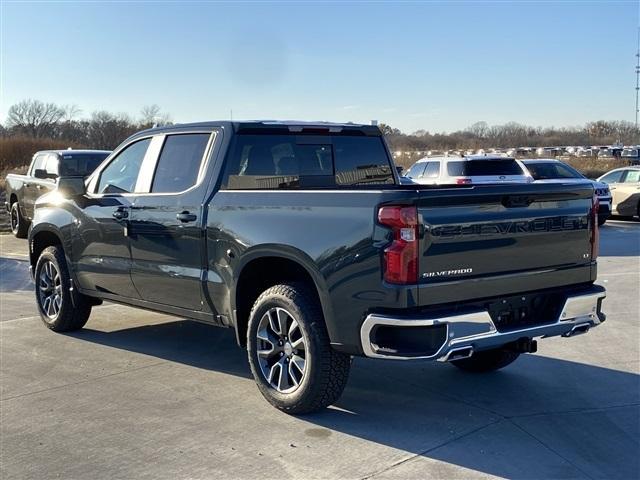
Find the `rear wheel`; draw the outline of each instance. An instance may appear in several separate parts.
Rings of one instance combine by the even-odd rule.
[[[247,336],[247,346],[249,362],[253,376],[262,395],[275,407],[288,413],[301,414],[320,410],[335,402],[341,395],[347,382],[350,365],[350,356],[336,351],[331,347],[320,307],[314,294],[304,283],[275,285],[261,294],[255,303],[250,314]]]
[[[505,367],[512,363],[519,357],[520,353],[505,349],[493,349],[474,353],[471,357],[464,359],[449,362],[464,371],[479,373],[494,371]]]
[[[20,210],[18,202],[16,201],[11,205],[10,212],[10,224],[11,230],[15,237],[20,238],[26,238],[28,231],[28,223],[23,217]]]
[[[52,246],[45,249],[41,254],[36,265],[35,274],[37,304],[42,321],[50,329],[57,332],[75,331],[82,328],[88,320],[92,306],[90,298],[78,293],[74,293],[75,297],[72,301],[71,282],[62,248],[58,246]]]

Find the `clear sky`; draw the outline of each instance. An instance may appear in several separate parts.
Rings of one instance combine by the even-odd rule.
[[[494,2],[317,3],[303,2],[139,2],[135,3],[91,2],[1,2],[2,56],[0,120],[4,122],[9,105],[26,98],[80,106],[83,117],[98,109],[137,115],[143,105],[158,104],[178,122],[229,118],[231,108],[234,117],[369,122],[372,118],[409,132],[420,129],[438,132],[455,130],[482,120],[494,125],[512,121],[541,126],[574,126],[593,120],[633,120],[635,107],[634,74],[639,5],[638,1]]]

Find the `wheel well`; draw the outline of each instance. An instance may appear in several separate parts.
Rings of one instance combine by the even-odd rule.
[[[246,347],[246,335],[250,311],[259,295],[270,287],[281,283],[292,282],[304,282],[311,286],[319,303],[319,298],[316,286],[311,276],[305,268],[295,261],[280,257],[263,257],[249,262],[243,269],[237,283],[235,299],[236,303],[236,331],[238,342],[242,347]]]
[[[48,231],[43,231],[36,234],[33,238],[30,251],[30,260],[31,264],[34,268],[43,250],[50,246],[57,245],[63,245],[60,239],[55,233]]]

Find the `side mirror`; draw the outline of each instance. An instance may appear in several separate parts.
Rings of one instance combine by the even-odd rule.
[[[36,178],[41,179],[54,179],[58,178],[58,175],[51,173],[48,172],[44,169],[36,169],[34,172],[33,176]]]
[[[65,197],[81,196],[86,193],[86,189],[85,178],[82,176],[66,176],[64,177],[59,177],[57,188]]]

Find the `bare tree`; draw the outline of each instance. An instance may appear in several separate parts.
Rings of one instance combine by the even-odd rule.
[[[13,105],[9,108],[7,119],[7,126],[21,133],[34,137],[41,137],[52,136],[56,126],[65,115],[65,109],[53,103],[47,103],[37,100],[27,99]]]
[[[93,113],[89,122],[87,130],[87,142],[91,148],[112,149],[136,131],[137,127],[126,114],[114,115],[105,111],[98,111]]]
[[[162,112],[160,107],[156,104],[144,106],[141,110],[141,115],[140,126],[143,128],[147,128],[151,127],[155,125],[164,125],[170,123],[171,119],[170,115]]]

